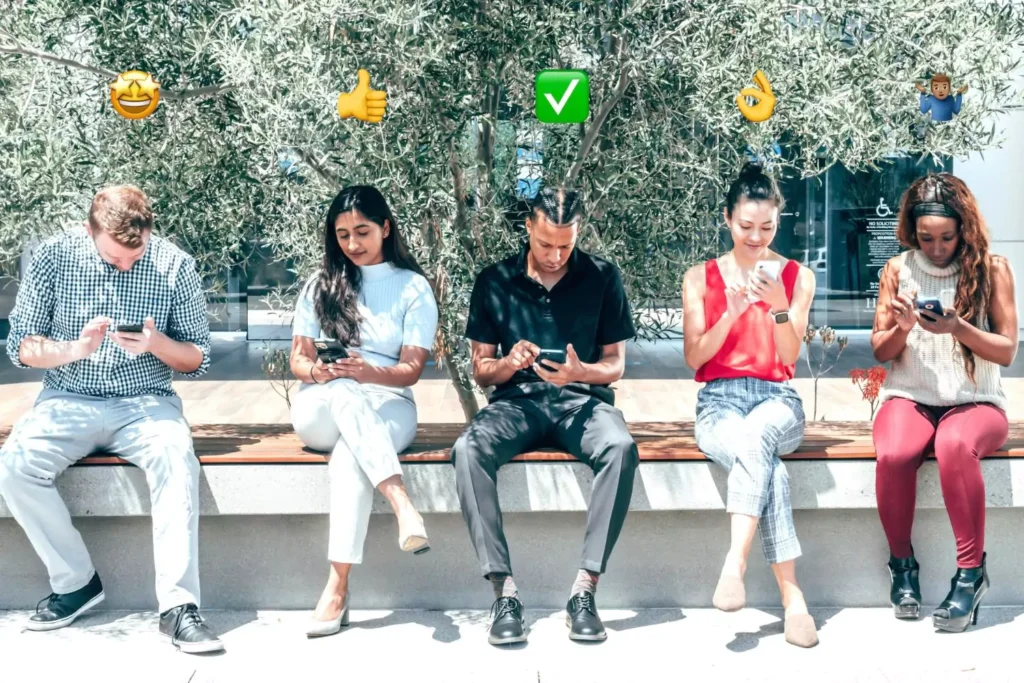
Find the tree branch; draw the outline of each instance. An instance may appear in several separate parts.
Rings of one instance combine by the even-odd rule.
[[[613,108],[621,98],[631,82],[629,75],[629,65],[625,61],[625,40],[620,38],[619,49],[619,56],[622,61],[620,68],[619,81],[610,98],[601,106],[590,127],[585,134],[575,160],[567,175],[566,184],[573,184],[582,169],[583,163],[596,141],[602,126]]]
[[[297,152],[304,163],[315,171],[325,183],[332,187],[336,187],[339,183],[337,178],[333,176],[309,153],[305,150],[299,147],[292,147],[293,151]]]
[[[34,57],[72,68],[83,70],[112,79],[117,77],[118,74],[101,68],[91,66],[71,59],[63,58],[53,54],[18,46],[0,45],[0,53],[17,54]]]
[[[14,45],[0,45],[0,53],[17,54],[33,57],[71,68],[87,71],[104,77],[108,79],[116,79],[119,74],[109,70],[89,65],[76,60],[60,57],[56,55],[31,48]],[[160,87],[160,97],[169,101],[178,101],[188,99],[215,96],[234,89],[237,86],[229,85],[221,85],[219,86],[209,86],[181,91],[175,91]]]

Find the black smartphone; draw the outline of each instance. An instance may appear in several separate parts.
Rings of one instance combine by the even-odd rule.
[[[916,301],[916,306],[919,310],[926,311],[935,316],[941,317],[944,316],[944,311],[940,300],[935,298],[925,299]]]
[[[119,333],[123,332],[132,333],[142,333],[143,329],[143,324],[119,324],[115,326],[115,331]]]
[[[323,363],[329,363],[350,357],[343,343],[333,340],[315,340],[314,344],[319,360]]]
[[[536,362],[542,364],[545,369],[550,370],[554,369],[547,365],[543,365],[543,361],[549,361],[561,364],[565,364],[567,359],[566,349],[541,349],[536,359]]]

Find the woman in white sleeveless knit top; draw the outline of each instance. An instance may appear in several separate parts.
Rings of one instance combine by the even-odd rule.
[[[897,618],[918,618],[920,611],[919,569],[911,544],[918,467],[930,451],[936,457],[944,500],[956,540],[958,569],[949,594],[932,616],[936,629],[961,632],[977,620],[977,608],[989,586],[984,553],[985,491],[979,460],[1001,448],[1007,437],[1006,398],[1000,383],[999,367],[1012,364],[1019,340],[1013,273],[1006,259],[989,253],[989,237],[974,196],[961,180],[944,172],[917,180],[901,200],[897,236],[909,250],[890,260],[883,272],[871,341],[876,360],[891,363],[881,394],[883,403],[872,428],[876,455],[876,494],[879,514],[890,548],[891,601]]]

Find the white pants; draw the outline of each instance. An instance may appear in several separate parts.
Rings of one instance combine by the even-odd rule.
[[[416,405],[411,401],[384,388],[341,377],[322,385],[303,385],[292,404],[292,420],[295,432],[308,448],[332,453],[328,468],[330,480],[330,523],[328,559],[334,563],[361,564],[375,488],[384,480],[402,473],[397,453],[410,445],[416,435],[417,421]]]
[[[188,603],[199,605],[198,541],[200,464],[194,454],[190,427],[183,416],[180,398],[150,395],[119,398],[104,398],[46,389],[41,392],[31,411],[17,422],[0,452],[0,492],[48,571],[53,593],[69,593],[85,587],[96,572],[80,534],[74,527],[68,510],[54,484],[55,478],[68,467],[94,451],[102,450],[119,455],[144,471],[150,491],[157,596],[160,612]]]

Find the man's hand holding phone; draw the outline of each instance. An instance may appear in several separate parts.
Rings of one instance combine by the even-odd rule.
[[[585,370],[572,345],[568,344],[565,353],[565,363],[558,362],[552,358],[554,354],[547,354],[542,349],[533,367],[538,376],[542,379],[558,386],[563,386],[569,383],[581,381]]]
[[[159,334],[155,327],[154,319],[148,316],[141,326],[141,330],[137,332],[128,330],[140,329],[138,325],[133,326],[125,325],[117,326],[109,335],[115,343],[129,353],[135,355],[151,352]]]

